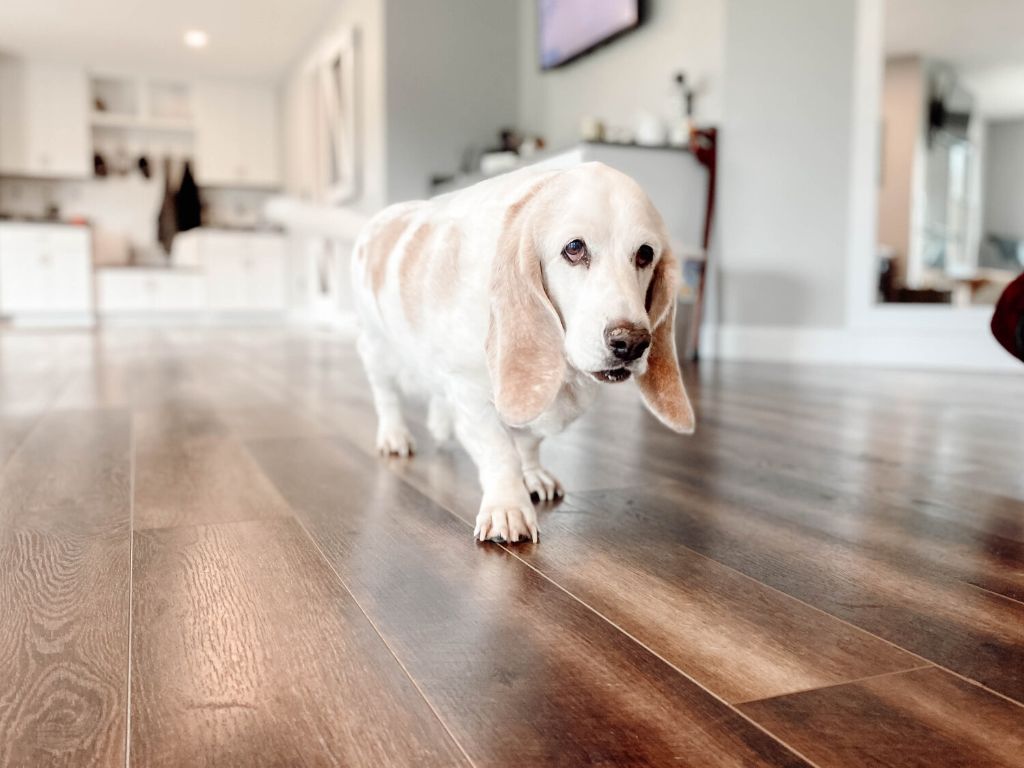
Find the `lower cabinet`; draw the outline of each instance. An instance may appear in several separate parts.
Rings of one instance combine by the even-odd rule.
[[[97,306],[101,314],[194,313],[204,310],[204,277],[199,271],[191,269],[123,267],[109,267],[96,270]]]
[[[201,228],[181,234],[175,239],[172,268],[117,267],[97,269],[97,303],[99,314],[106,316],[181,313],[216,315],[247,314],[283,314],[287,308],[288,268],[286,238],[278,233],[242,232]]]
[[[285,236],[273,233],[240,233],[215,230],[197,233],[199,263],[206,276],[207,296],[207,308],[212,312],[283,312],[287,306],[288,268]]]
[[[91,238],[89,228],[76,226],[5,223],[0,226],[0,314],[17,320],[27,316],[40,318],[48,316],[57,319],[90,315],[93,309]]]

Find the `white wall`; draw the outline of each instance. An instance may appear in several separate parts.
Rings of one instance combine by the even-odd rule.
[[[1024,240],[1024,118],[1015,120],[991,121],[988,125],[986,141],[986,155],[984,232]]]
[[[667,120],[678,118],[681,108],[673,75],[683,69],[700,93],[695,103],[697,120],[716,124],[721,114],[724,0],[650,0],[649,18],[644,25],[587,56],[558,69],[541,72],[537,50],[536,0],[520,0],[520,125],[546,138],[550,146],[560,147],[578,140],[581,117],[594,116],[613,126],[632,127],[639,112],[649,111]]]
[[[386,7],[386,39],[388,176],[387,193],[389,201],[423,198],[429,193],[429,178],[435,174],[451,175],[460,169],[466,148],[486,149],[497,145],[500,128],[513,128],[517,125],[518,88],[517,67],[519,53],[516,4],[507,0],[388,0]]]
[[[725,59],[718,232],[720,237],[720,323],[734,325],[774,325],[839,326],[844,322],[845,280],[850,220],[851,168],[857,0],[775,0],[770,3],[727,0]]]

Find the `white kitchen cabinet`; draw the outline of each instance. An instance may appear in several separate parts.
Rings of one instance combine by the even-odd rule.
[[[206,280],[207,309],[217,313],[248,312],[283,312],[287,307],[287,284],[288,274],[286,240],[284,236],[276,233],[261,233],[208,230],[199,230],[197,234],[199,258]]]
[[[195,134],[196,176],[199,185],[233,187],[275,187],[280,185],[278,112],[275,91],[269,87],[213,81],[196,83],[193,92]]]
[[[36,62],[4,57],[0,62],[0,137],[0,172],[15,175],[58,178],[82,178],[92,176],[92,157],[89,122],[88,83],[85,71],[77,67]]]
[[[17,318],[21,316],[82,316],[92,312],[93,304],[92,269],[90,231],[84,227],[14,223],[0,224],[0,314]]]
[[[147,268],[137,267],[111,267],[97,270],[97,307],[101,316],[162,314],[179,313],[198,313],[204,309],[204,276],[200,271],[190,269]]]

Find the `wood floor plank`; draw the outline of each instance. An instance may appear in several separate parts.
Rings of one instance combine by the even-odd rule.
[[[56,533],[25,527],[0,527],[0,755],[0,766],[112,766],[124,764],[128,637],[129,547],[127,535],[118,537],[88,533]],[[75,518],[75,509],[64,509],[64,516]]]
[[[36,422],[0,475],[0,735],[0,765],[123,765],[127,678],[130,531],[130,420],[124,411],[51,413]]]
[[[471,527],[436,505],[353,446],[323,440],[284,440],[249,444],[252,450],[475,765],[797,765],[803,762],[641,646],[498,546],[472,544]]]
[[[786,739],[820,766],[892,766],[928,768],[1020,768],[1024,763],[1024,709],[988,693],[941,670],[928,668],[743,705],[742,709],[772,731]]]
[[[142,529],[285,517],[291,515],[288,505],[264,476],[236,435],[208,409],[169,405],[161,409],[140,411],[135,416],[136,446],[135,511],[135,529]]]
[[[682,486],[664,484],[656,488],[579,494],[571,502],[597,516],[607,510],[627,510],[640,521],[650,520],[652,528],[669,525],[689,548],[897,645],[1020,701],[1024,696],[1024,605],[965,585],[954,579],[903,568],[865,549],[794,522],[775,512],[770,499],[756,506],[731,501],[727,494],[707,492],[696,485]]]
[[[352,599],[294,520],[285,519],[145,531],[135,534],[133,619],[131,762],[139,766],[240,766],[322,765],[355,766],[451,766],[467,764],[462,754]]]
[[[783,595],[687,548],[671,525],[639,525],[628,510],[609,508],[598,511],[573,505],[571,500],[557,507],[543,505],[540,514],[544,542],[541,546],[527,545],[514,549],[518,555],[726,701],[745,701],[920,666],[921,661],[868,634]],[[472,524],[477,511],[478,492],[473,464],[463,451],[426,449],[409,461],[386,461],[386,465],[424,494]],[[562,447],[561,455],[573,454]]]
[[[131,426],[130,415],[124,410],[50,412],[35,423],[0,475],[0,526],[16,527],[21,525],[42,526],[49,520],[59,528],[71,515],[78,516],[73,520],[75,531],[91,521],[97,532],[111,532],[111,526],[126,536],[130,510]]]

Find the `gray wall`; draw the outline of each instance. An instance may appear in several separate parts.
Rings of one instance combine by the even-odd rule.
[[[774,325],[841,326],[845,321],[846,261],[850,245],[851,170],[857,0],[774,0],[770,3],[727,0],[723,120],[721,135],[721,180],[717,228],[720,238],[720,321],[725,325]]]
[[[518,86],[517,3],[509,0],[387,0],[385,14],[386,44],[387,164],[387,196],[389,201],[420,198],[427,194],[430,175],[457,171],[466,147],[489,148],[497,143],[499,128],[517,126]]]
[[[671,78],[677,70],[684,70],[701,92],[696,103],[698,120],[717,124],[720,112],[724,0],[651,0],[648,23],[594,53],[558,69],[541,72],[537,50],[536,0],[508,0],[510,6],[518,2],[520,10],[520,124],[526,129],[543,135],[553,147],[568,145],[577,139],[582,116],[595,116],[614,126],[632,127],[638,112],[647,111],[666,119],[678,117],[680,106]]]
[[[984,233],[1024,240],[1024,119],[994,121],[989,123],[985,145],[986,159],[986,168],[984,184]]]

